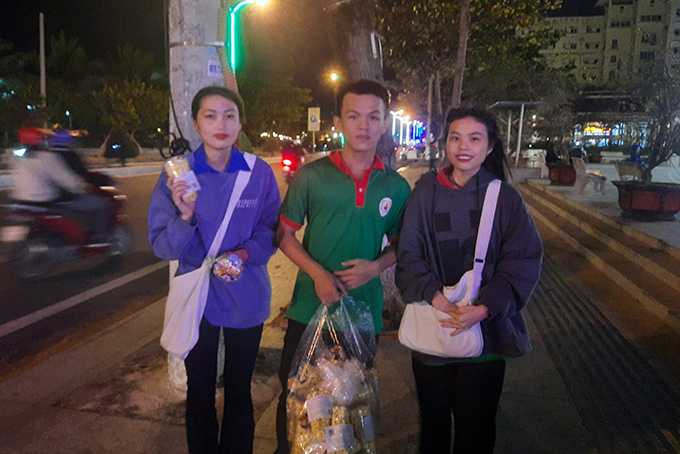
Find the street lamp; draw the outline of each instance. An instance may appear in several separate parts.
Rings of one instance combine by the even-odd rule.
[[[73,129],[72,128],[72,121],[71,114],[69,110],[68,109],[65,113],[68,118],[69,124],[69,130]]]
[[[229,64],[233,72],[235,73],[237,64],[236,57],[236,15],[240,9],[252,4],[255,4],[261,7],[265,6],[268,2],[268,0],[242,0],[242,1],[233,6],[229,7]]]
[[[336,72],[332,72],[330,76],[330,78],[333,84],[334,90],[334,115],[339,116],[340,116],[338,112],[337,111],[338,106],[337,103],[337,95],[338,85],[340,78],[340,77]]]

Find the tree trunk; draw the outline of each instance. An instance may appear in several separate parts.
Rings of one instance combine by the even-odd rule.
[[[335,61],[346,81],[361,79],[368,79],[384,83],[382,68],[382,55],[380,37],[375,32],[378,24],[377,9],[377,2],[373,0],[344,0],[332,1],[324,8],[331,23],[329,30],[329,35],[333,48]],[[389,129],[381,138],[375,153],[389,166],[396,169],[396,159],[391,131]]]
[[[456,108],[460,106],[461,100],[463,81],[464,72],[466,60],[466,54],[470,20],[470,0],[461,0],[461,6],[459,30],[459,43],[454,78],[454,82],[451,106],[452,108]]]

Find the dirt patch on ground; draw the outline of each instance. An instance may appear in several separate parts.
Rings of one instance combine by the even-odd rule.
[[[186,392],[175,387],[169,380],[167,354],[155,340],[126,358],[106,378],[88,383],[54,405],[61,407],[107,415],[149,420],[164,423],[184,425],[185,405]],[[255,407],[255,416],[256,422],[279,393],[280,389],[277,376],[280,359],[280,349],[260,348],[252,383],[253,402]],[[217,413],[221,418],[223,406],[223,389],[219,387],[216,391]]]

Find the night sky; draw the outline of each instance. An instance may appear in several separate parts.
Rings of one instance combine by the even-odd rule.
[[[67,37],[77,37],[83,45],[89,58],[104,58],[115,54],[117,47],[126,44],[153,54],[158,65],[164,65],[164,0],[0,0],[0,38],[12,42],[18,50],[37,51],[39,46],[38,11],[45,13],[46,38],[56,37],[62,29]],[[326,105],[332,102],[332,91],[325,78],[331,67],[331,52],[324,24],[325,19],[320,0],[272,0],[261,12],[255,7],[246,8],[241,14],[246,52],[245,74],[268,74],[294,77],[295,84],[313,89],[314,99]],[[564,6],[558,15],[594,14],[598,11],[592,7],[597,0],[564,0]]]

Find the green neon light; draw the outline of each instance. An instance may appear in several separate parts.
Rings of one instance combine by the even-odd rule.
[[[237,64],[236,47],[236,15],[238,11],[244,7],[249,5],[255,3],[255,0],[244,0],[229,8],[229,27],[230,31],[229,48],[229,63],[231,68],[235,73]]]

